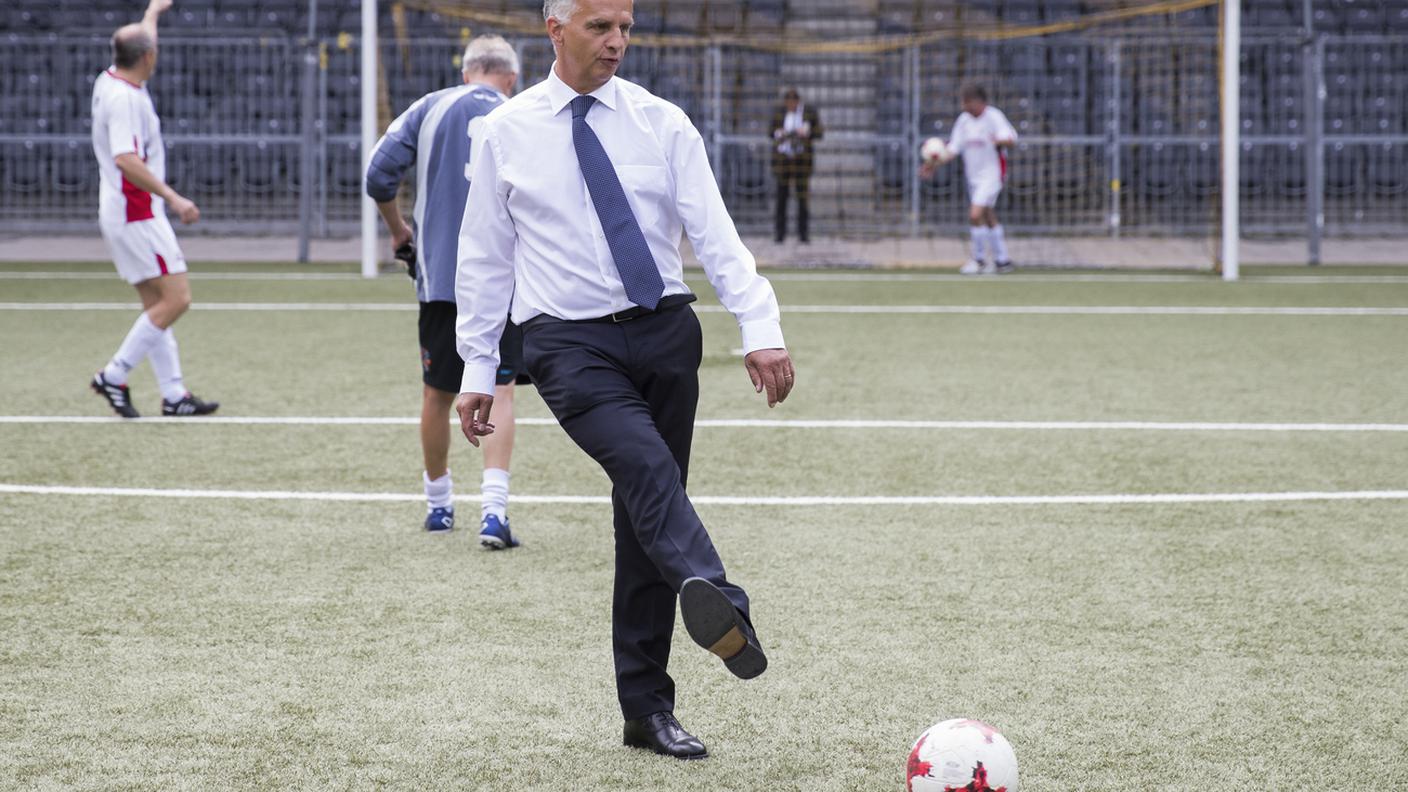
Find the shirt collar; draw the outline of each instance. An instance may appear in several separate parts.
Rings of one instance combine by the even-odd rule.
[[[507,99],[507,95],[505,94],[496,87],[485,82],[472,82],[467,84],[468,86],[486,89],[492,92],[502,98]]]
[[[576,91],[559,78],[556,72],[556,63],[555,61],[546,81],[546,88],[552,114],[557,115],[579,95]],[[617,78],[613,77],[596,90],[589,94],[612,110],[616,110],[617,100]]]

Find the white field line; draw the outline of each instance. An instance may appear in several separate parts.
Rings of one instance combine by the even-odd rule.
[[[364,279],[360,274],[352,273],[272,272],[190,272],[189,277],[194,280],[227,281],[357,281]],[[41,281],[82,280],[121,281],[116,272],[40,271],[0,271],[0,280],[32,280]]]
[[[1129,494],[1002,496],[727,496],[693,495],[690,501],[699,505],[771,506],[998,506],[1025,505],[1144,505],[1308,502],[1317,501],[1408,501],[1408,490],[1383,491]],[[412,492],[390,493],[312,492],[265,490],[177,489],[89,487],[0,484],[0,494],[74,497],[81,496],[193,499],[225,499],[271,501],[364,502],[420,502],[424,494]],[[511,501],[522,504],[608,505],[611,498],[603,496],[540,495],[512,495]],[[461,502],[477,502],[477,496],[459,496]]]
[[[1369,433],[1408,433],[1408,424],[1392,423],[1186,422],[1118,421],[967,421],[945,420],[820,420],[798,419],[699,419],[695,428],[740,428],[848,430],[1064,431],[1243,432],[1267,433],[1328,432]],[[0,415],[0,424],[47,425],[187,424],[222,426],[410,426],[419,425],[418,417],[252,416],[163,417],[124,419],[113,416],[76,416]],[[518,426],[558,426],[554,418],[521,417],[516,420]]]
[[[1162,274],[1068,273],[1032,274],[1022,273],[1001,277],[978,277],[939,273],[892,273],[804,272],[782,272],[770,271],[764,273],[769,280],[783,282],[860,282],[871,283],[956,282],[989,284],[998,283],[1112,283],[1159,284],[1221,283],[1219,276],[1212,274]],[[1357,275],[1281,276],[1248,274],[1243,270],[1242,283],[1289,285],[1366,284],[1408,284],[1408,275]]]
[[[1408,316],[1408,307],[1222,306],[1163,306],[971,305],[790,305],[783,308],[783,314],[921,315],[1073,315],[1078,316],[1123,315],[1139,316],[1162,315],[1342,317],[1353,316]],[[410,312],[419,310],[416,303],[282,302],[273,303],[252,302],[248,303],[194,303],[194,309],[203,311],[386,312]],[[140,311],[138,303],[98,302],[2,302],[0,311]],[[696,306],[695,311],[706,313],[723,313],[722,305]]]
[[[986,278],[940,273],[772,272],[765,273],[769,280],[780,282],[853,282],[875,283],[956,282],[991,284],[996,283],[1120,283],[1155,284],[1221,283],[1215,274],[1064,273],[1022,274],[1000,278]],[[1408,285],[1408,275],[1371,275],[1261,276],[1244,273],[1243,283],[1289,285],[1368,284],[1373,285],[1396,284]],[[362,275],[355,273],[265,272],[191,272],[190,277],[195,280],[227,281],[361,281]],[[0,271],[0,280],[86,280],[117,281],[116,273],[109,272],[52,271]],[[699,280],[697,273],[689,272],[686,279]]]

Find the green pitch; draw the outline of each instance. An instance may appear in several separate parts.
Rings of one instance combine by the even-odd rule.
[[[362,788],[515,790],[901,790],[910,741],[944,717],[976,717],[1001,729],[1017,748],[1024,790],[1408,789],[1408,500],[1061,505],[700,505],[732,576],[748,587],[772,667],[760,679],[741,683],[678,631],[673,662],[680,720],[710,746],[711,760],[685,766],[621,747],[609,648],[610,507],[520,502],[510,512],[526,546],[508,553],[481,553],[472,535],[478,505],[465,501],[453,535],[424,535],[422,504],[0,493],[0,788]],[[800,380],[792,400],[771,412],[748,386],[731,317],[706,311],[701,419],[1206,422],[1408,424],[1408,316],[1123,315],[783,313]],[[1408,432],[973,428],[704,427],[697,431],[690,491],[697,496],[989,496],[1408,491]],[[196,307],[177,325],[187,382],[229,417],[415,417],[420,403],[414,311],[364,309],[413,300],[403,276],[375,280],[192,280]],[[419,493],[417,428],[410,426],[0,422],[0,485],[360,493]],[[1253,270],[1242,284],[1183,278],[1085,281],[1016,275],[996,281],[803,279],[785,272],[775,282],[783,306],[999,306],[1408,307],[1408,269]],[[132,291],[117,279],[4,279],[4,273],[43,267],[0,266],[0,415],[104,416],[105,405],[85,388],[134,318],[125,310],[19,311],[11,303],[132,303]],[[521,426],[512,479],[516,495],[606,495],[607,481],[555,425]],[[460,495],[477,493],[479,458],[461,441],[451,459]],[[249,303],[348,303],[349,311],[216,310]],[[153,416],[159,400],[145,364],[131,378],[138,409]],[[520,390],[520,416],[549,416],[532,390]],[[256,273],[257,267],[205,266],[199,272]],[[110,267],[73,264],[63,272],[104,273]],[[717,305],[700,277],[701,309]]]

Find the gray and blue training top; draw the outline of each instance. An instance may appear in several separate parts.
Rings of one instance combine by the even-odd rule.
[[[416,291],[420,302],[444,301],[454,302],[458,239],[469,187],[471,142],[479,120],[505,101],[506,97],[494,88],[483,84],[469,84],[430,93],[413,104],[391,124],[374,149],[366,175],[366,192],[377,202],[392,201],[410,166],[416,165],[417,192],[413,215],[417,255]]]

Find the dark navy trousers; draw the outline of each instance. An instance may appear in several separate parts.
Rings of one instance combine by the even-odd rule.
[[[679,589],[686,578],[697,576],[715,583],[748,619],[748,597],[742,589],[726,580],[724,566],[685,492],[698,394],[698,370],[702,354],[701,328],[693,310],[686,305],[665,309],[620,323],[566,322],[543,316],[524,325],[524,361],[539,392],[569,436],[605,470],[613,485],[615,568],[612,621],[618,696],[626,720],[674,708],[675,685],[667,671]]]

